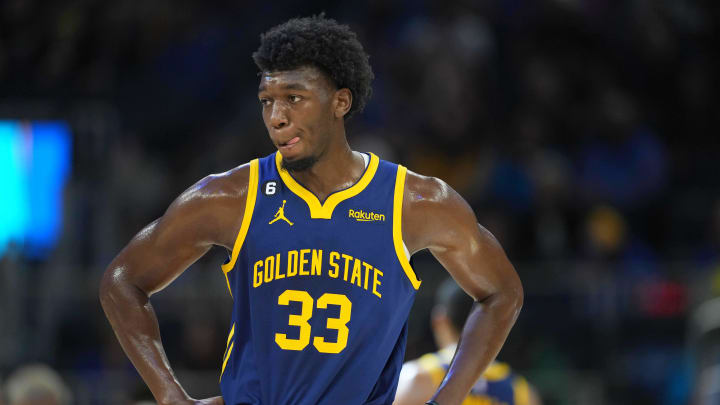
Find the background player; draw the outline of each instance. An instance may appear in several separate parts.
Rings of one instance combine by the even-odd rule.
[[[367,56],[349,28],[322,17],[291,20],[262,36],[261,46],[254,58],[262,71],[259,94],[265,125],[282,158],[277,170],[288,175],[282,181],[298,181],[319,201],[326,201],[330,195],[358,184],[366,171],[366,164],[362,154],[351,150],[345,137],[345,119],[363,108],[369,97],[372,75]],[[162,217],[141,231],[113,261],[106,271],[101,286],[101,302],[121,344],[160,404],[199,403],[187,394],[173,373],[163,349],[156,317],[148,296],[164,288],[214,245],[225,247],[235,261],[240,248],[236,243],[252,216],[243,215],[258,194],[256,162],[202,180],[182,194]],[[514,270],[498,243],[488,231],[477,227],[475,215],[465,201],[444,182],[402,170],[395,165],[381,162],[385,172],[397,170],[396,194],[392,228],[397,244],[388,253],[397,254],[396,269],[414,278],[402,245],[411,253],[427,248],[475,300],[453,362],[434,399],[442,405],[460,404],[470,388],[499,351],[522,306],[522,287]],[[387,381],[382,381],[384,398],[393,398],[400,364],[388,364]],[[293,229],[308,221],[307,212],[290,212],[287,205],[284,213],[294,222]],[[337,384],[325,381],[333,391],[369,388]],[[330,396],[326,393],[315,398],[292,398],[299,403],[316,403]],[[244,333],[269,333],[243,324],[237,328]],[[255,371],[249,367],[239,368],[238,382]],[[369,322],[357,326],[366,329],[382,329],[382,325]],[[397,359],[404,349],[404,334],[399,334]],[[333,230],[338,236],[347,237],[347,231],[339,226]],[[262,403],[259,392],[244,402]],[[250,311],[236,298],[236,311]],[[257,368],[274,366],[281,372],[283,365],[262,363]],[[223,399],[216,397],[200,403],[222,403]],[[263,395],[277,394],[272,390],[264,389]],[[411,279],[416,289],[420,281]],[[240,269],[241,276],[251,269]],[[347,361],[361,361],[358,356]],[[364,398],[353,398],[363,404]],[[370,164],[378,164],[375,156]],[[238,289],[248,288],[236,283]],[[372,343],[370,337],[362,344]]]
[[[443,379],[451,362],[465,321],[472,306],[472,299],[462,291],[454,280],[448,278],[441,285],[436,294],[436,302],[432,311],[431,326],[436,343],[440,350],[434,353],[429,353],[415,360],[404,364],[400,377],[397,394],[394,405],[411,405],[425,402],[432,396]],[[470,393],[463,403],[465,405],[493,405],[497,404],[510,405],[542,405],[539,397],[533,387],[521,376],[514,373],[507,364],[493,361],[473,387]]]

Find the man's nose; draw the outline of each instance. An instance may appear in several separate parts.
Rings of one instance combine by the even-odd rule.
[[[288,121],[286,112],[285,107],[280,104],[282,103],[273,103],[272,110],[270,118],[270,123],[272,127],[276,129],[280,129],[288,125]]]

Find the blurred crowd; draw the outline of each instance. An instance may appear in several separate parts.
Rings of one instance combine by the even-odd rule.
[[[104,320],[95,296],[102,269],[134,234],[159,215],[178,193],[208,173],[219,172],[272,152],[256,100],[257,70],[250,57],[263,31],[292,17],[322,12],[353,27],[368,52],[376,77],[369,107],[349,122],[349,139],[353,149],[370,151],[422,174],[442,177],[469,201],[481,222],[499,238],[522,277],[526,292],[525,308],[501,355],[538,387],[547,404],[680,404],[698,400],[702,370],[695,359],[701,355],[692,310],[720,293],[720,176],[717,81],[720,65],[716,43],[720,9],[710,0],[373,1],[341,4],[329,1],[217,2],[119,0],[111,3],[80,0],[43,4],[35,0],[4,0],[0,6],[0,117],[22,119],[65,119],[75,133],[73,177],[67,188],[62,242],[47,260],[30,262],[10,253],[0,260],[0,379],[7,378],[5,392],[12,396],[11,372],[28,361],[44,361],[61,372],[78,403],[127,403],[149,398]],[[217,372],[231,309],[218,268],[225,254],[218,248],[154,300],[169,358],[196,395],[217,392]],[[445,275],[429,255],[419,254],[414,263],[423,282],[410,323],[408,359],[433,349],[427,318],[435,288]]]
[[[7,391],[8,403],[12,405],[69,405],[73,403],[73,399],[72,394],[69,388],[64,382],[58,373],[46,365],[37,363],[39,364],[29,364],[19,369],[12,374],[5,385],[5,391]],[[0,390],[0,405],[4,403],[1,394],[4,391]]]

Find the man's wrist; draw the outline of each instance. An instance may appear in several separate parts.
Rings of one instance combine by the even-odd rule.
[[[177,384],[172,391],[167,392],[163,393],[157,401],[158,405],[168,405],[177,404],[190,403],[194,402],[194,399],[188,395],[184,389],[176,382],[174,383]]]

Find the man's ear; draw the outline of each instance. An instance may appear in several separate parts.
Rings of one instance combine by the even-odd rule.
[[[349,111],[352,105],[352,92],[347,88],[343,88],[336,91],[335,93],[333,105],[335,118],[343,118]]]

